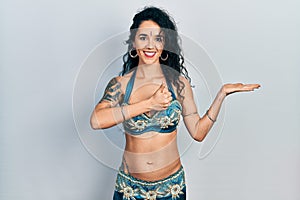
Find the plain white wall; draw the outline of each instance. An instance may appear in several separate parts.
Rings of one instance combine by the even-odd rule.
[[[228,199],[271,199],[276,200],[283,199],[296,200],[300,199],[300,135],[300,111],[298,103],[300,99],[299,80],[300,21],[299,4],[296,0],[278,1],[191,1],[187,3],[182,1],[145,1],[135,0],[126,2],[122,1],[57,1],[53,0],[35,1],[1,0],[0,5],[0,41],[1,87],[0,182],[0,199],[7,200],[63,199],[78,200],[112,199],[116,171],[102,164],[88,150],[80,138],[74,122],[73,97],[74,86],[83,63],[95,47],[112,36],[128,30],[132,19],[137,10],[146,5],[155,5],[167,9],[178,23],[179,32],[201,45],[206,51],[215,64],[223,82],[258,82],[263,86],[260,90],[250,94],[235,94],[226,99],[225,123],[216,146],[208,156],[199,160],[199,150],[204,144],[193,143],[181,158],[186,170],[189,199],[223,200]],[[94,102],[76,106],[88,114]],[[201,102],[201,92],[199,110],[203,111],[210,105],[206,98]],[[83,123],[88,121],[87,116],[82,115]],[[121,135],[110,136],[112,140]],[[86,88],[87,94],[92,88]],[[92,136],[97,138],[97,132]]]

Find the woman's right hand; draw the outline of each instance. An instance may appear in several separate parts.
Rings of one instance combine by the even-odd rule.
[[[160,86],[150,98],[149,100],[150,102],[151,108],[152,110],[156,110],[158,111],[167,109],[170,104],[171,100],[172,102],[172,97],[170,92],[169,92],[168,88],[165,83],[162,83]]]

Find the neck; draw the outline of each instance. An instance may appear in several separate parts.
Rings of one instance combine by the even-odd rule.
[[[163,74],[160,64],[159,62],[158,64],[140,65],[138,65],[137,72],[137,76],[142,77],[152,77],[159,76]]]

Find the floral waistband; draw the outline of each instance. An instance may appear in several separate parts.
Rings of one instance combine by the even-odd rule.
[[[172,196],[172,200],[180,197],[178,196],[185,193],[185,179],[184,170],[182,166],[178,171],[168,177],[161,180],[155,181],[146,181],[138,179],[132,176],[121,171],[118,172],[115,188],[116,192],[123,193],[123,200],[134,200],[138,199],[153,200],[160,198]]]

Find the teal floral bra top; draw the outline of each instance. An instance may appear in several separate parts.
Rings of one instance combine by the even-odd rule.
[[[168,84],[167,82],[168,88],[172,95],[172,100],[169,106],[166,110],[158,111],[151,117],[150,117],[143,113],[143,114],[134,117],[123,122],[124,130],[128,133],[134,135],[138,135],[142,134],[146,132],[153,131],[163,133],[169,133],[175,130],[180,120],[180,116],[182,111],[182,107],[179,101],[177,100],[172,87],[169,82]],[[124,98],[122,105],[128,105],[128,101],[134,84],[134,80],[136,75],[136,69],[132,75],[127,85]]]

